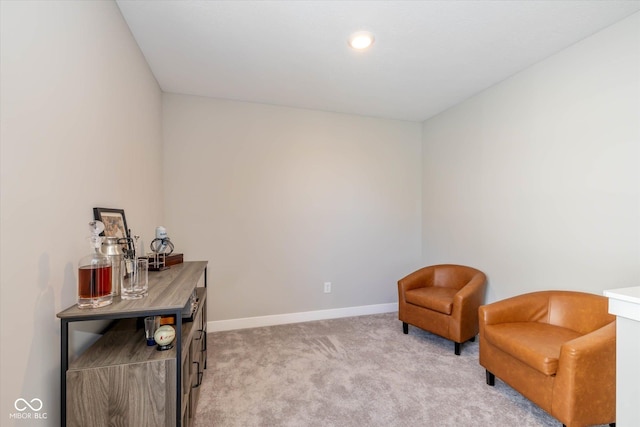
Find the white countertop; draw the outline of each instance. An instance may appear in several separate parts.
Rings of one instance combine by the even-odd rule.
[[[604,295],[609,298],[609,313],[619,316],[628,318],[633,320],[640,321],[640,286],[632,287],[607,290],[604,291]]]
[[[617,289],[607,290],[604,291],[604,295],[608,297],[630,302],[640,304],[640,285],[635,287],[621,288]]]

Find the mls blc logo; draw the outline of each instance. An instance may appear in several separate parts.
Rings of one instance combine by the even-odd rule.
[[[43,407],[43,402],[38,398],[34,398],[30,400],[27,400],[23,398],[18,398],[14,403],[14,408],[19,412],[9,413],[9,419],[47,419],[47,412],[40,412]]]

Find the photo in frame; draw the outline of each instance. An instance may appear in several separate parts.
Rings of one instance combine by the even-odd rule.
[[[129,233],[129,229],[127,225],[125,214],[123,209],[103,208],[98,207],[93,208],[94,214],[94,219],[101,221],[105,226],[105,230],[101,235],[108,237],[116,237],[126,239],[127,247],[131,249],[131,242]]]

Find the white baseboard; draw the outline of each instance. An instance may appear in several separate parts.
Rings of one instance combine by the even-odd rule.
[[[264,316],[214,321],[207,322],[207,332],[215,332],[269,326],[320,320],[375,314],[394,312],[398,310],[398,303],[388,303],[386,304],[381,304],[314,311]]]

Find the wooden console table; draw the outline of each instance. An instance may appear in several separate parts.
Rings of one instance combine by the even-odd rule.
[[[139,300],[124,300],[115,296],[112,305],[95,309],[79,309],[76,304],[57,314],[61,321],[61,425],[124,425],[149,427],[154,425],[185,427],[189,425],[194,412],[203,371],[206,366],[206,260],[175,265],[165,271],[149,272],[149,295]],[[102,337],[74,361],[69,363],[69,323],[90,320],[111,320],[118,321]],[[136,327],[136,318],[161,315],[175,316],[176,337],[173,348],[162,352],[146,345],[144,330]],[[189,302],[195,288],[199,301],[191,322],[183,322],[183,309]]]

